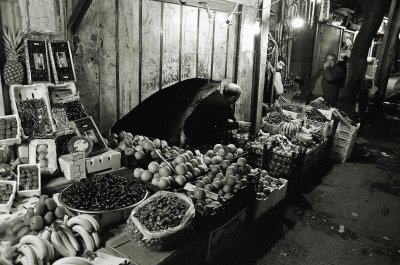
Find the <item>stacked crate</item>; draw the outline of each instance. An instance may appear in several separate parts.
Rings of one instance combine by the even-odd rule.
[[[356,140],[360,125],[359,123],[355,126],[347,126],[342,123],[339,123],[335,134],[333,144],[330,155],[331,158],[340,162],[345,162],[350,156]]]

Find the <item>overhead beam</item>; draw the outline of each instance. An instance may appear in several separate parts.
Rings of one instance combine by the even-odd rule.
[[[226,0],[153,0],[155,1],[164,2],[182,5],[200,8],[204,8],[204,4],[207,4],[208,8],[212,10],[220,11],[229,13],[233,11],[237,3],[246,6],[251,6],[255,7],[257,5],[257,1],[251,0],[240,0],[236,1]]]
[[[67,24],[68,30],[72,31],[73,35],[77,30],[82,20],[90,6],[93,0],[79,0],[76,5],[69,19],[68,20],[68,26]]]

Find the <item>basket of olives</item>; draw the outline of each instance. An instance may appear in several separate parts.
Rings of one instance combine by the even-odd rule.
[[[140,183],[133,178],[117,175],[105,174],[79,180],[69,186],[60,193],[60,203],[69,210],[79,213],[99,214],[111,211],[115,211],[131,209],[136,205],[147,198],[148,192],[143,184]]]
[[[9,213],[15,197],[16,189],[16,182],[14,181],[0,181],[0,213]]]
[[[144,246],[150,249],[159,251],[173,248],[179,242],[187,236],[195,216],[195,211],[194,206],[190,198],[183,194],[164,191],[159,191],[135,207],[132,211],[127,223],[125,230],[128,235],[139,244]]]

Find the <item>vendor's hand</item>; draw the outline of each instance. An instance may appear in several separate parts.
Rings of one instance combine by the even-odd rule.
[[[325,62],[324,62],[323,66],[324,70],[325,68],[329,68],[330,67],[330,63],[331,62],[327,61]]]
[[[238,121],[240,131],[241,130],[245,130],[250,129],[248,128],[252,125],[250,124],[252,123],[243,121]]]

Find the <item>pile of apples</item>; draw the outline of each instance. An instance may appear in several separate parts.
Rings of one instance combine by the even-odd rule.
[[[230,161],[236,157],[242,155],[245,151],[241,148],[237,148],[235,145],[231,144],[224,146],[220,144],[216,144],[213,148],[214,149],[206,151],[204,158],[206,164],[208,165],[212,164],[212,159],[217,156],[222,158],[223,159]]]
[[[179,154],[169,165],[165,162],[159,163],[155,161],[150,162],[147,169],[144,169],[139,167],[134,169],[134,176],[139,179],[145,182],[151,183],[155,187],[162,190],[167,190],[171,188],[183,188],[187,182],[192,181],[205,174],[207,167],[202,164],[201,158],[195,157],[191,151],[187,149],[183,154]],[[173,171],[171,167],[174,169]]]
[[[121,131],[119,134],[113,133],[110,140],[108,142],[110,147],[114,149],[119,149],[125,155],[129,156],[133,156],[138,161],[146,159],[155,160],[159,159],[159,157],[156,153],[156,151],[162,154],[165,159],[169,159],[174,158],[185,151],[176,146],[169,146],[165,140],[155,139],[152,140],[145,136],[139,135],[133,136],[130,132]]]

